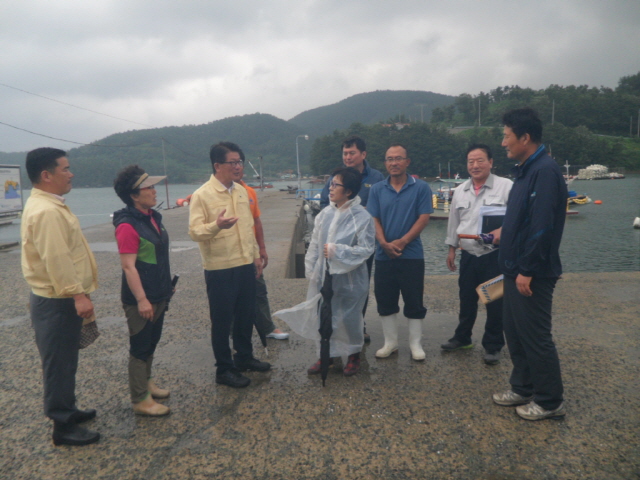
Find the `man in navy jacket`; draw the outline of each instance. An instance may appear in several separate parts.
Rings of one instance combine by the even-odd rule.
[[[502,146],[506,149],[508,157],[519,162],[512,171],[514,183],[510,193],[500,239],[499,264],[504,277],[504,309],[503,316],[504,330],[513,365],[510,390],[492,395],[494,402],[504,406],[517,406],[517,414],[528,420],[564,417],[563,387],[558,356],[551,332],[551,313],[554,287],[562,272],[559,249],[564,226],[568,193],[565,181],[558,165],[546,152],[542,141],[542,124],[535,111],[528,107],[507,112],[503,117],[504,135]]]

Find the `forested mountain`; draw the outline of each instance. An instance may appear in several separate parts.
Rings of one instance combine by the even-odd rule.
[[[467,144],[475,142],[487,143],[493,150],[495,170],[502,175],[508,174],[512,164],[501,146],[502,136],[501,117],[508,109],[530,106],[538,111],[544,125],[543,141],[559,164],[569,163],[573,168],[573,173],[577,173],[577,168],[596,163],[615,168],[623,167],[629,171],[640,171],[640,140],[637,136],[640,111],[640,73],[621,78],[616,89],[550,85],[547,89],[535,91],[529,88],[511,87],[499,87],[488,94],[481,93],[475,96],[465,94],[458,96],[452,105],[434,108],[430,125],[408,121],[400,131],[394,126],[352,124],[349,128],[316,139],[311,153],[310,166],[314,173],[328,173],[340,162],[335,152],[339,152],[342,138],[355,133],[366,139],[368,146],[368,159],[375,168],[383,168],[382,159],[386,149],[393,141],[407,145],[412,161],[411,172],[424,176],[435,176],[439,174],[439,163],[445,176],[450,163],[452,175],[458,172],[466,176],[464,153]],[[449,127],[468,126],[474,127],[457,134],[449,133]]]
[[[385,90],[354,95],[334,104],[317,108],[303,112],[289,120],[307,132],[317,136],[348,128],[352,123],[372,124],[401,116],[408,120],[429,122],[432,110],[439,107],[443,108],[453,103],[455,97],[424,91],[396,91]]]
[[[295,137],[302,132],[295,125],[267,114],[255,114],[227,118],[206,124],[131,131],[112,135],[97,141],[92,145],[70,149],[68,153],[75,176],[75,186],[110,186],[118,170],[123,166],[137,163],[148,171],[157,174],[164,173],[164,156],[167,163],[167,171],[172,183],[198,183],[207,179],[211,173],[209,150],[212,144],[222,141],[231,141],[241,145],[247,157],[258,170],[258,156],[263,156],[264,171],[273,173],[295,167]],[[24,164],[25,154],[0,154],[0,162]],[[300,142],[301,157],[308,158],[309,142]],[[247,165],[247,173],[252,174],[251,166]]]
[[[406,143],[412,152],[414,174],[435,176],[438,172],[438,162],[445,170],[447,162],[452,162],[452,171],[465,172],[463,154],[465,145],[472,140],[480,140],[494,147],[497,168],[506,170],[509,164],[500,146],[502,113],[510,108],[530,106],[538,110],[545,125],[545,144],[552,146],[552,153],[561,164],[567,161],[572,165],[598,163],[640,171],[640,140],[598,137],[593,134],[629,136],[629,126],[635,136],[640,105],[640,74],[621,78],[616,89],[552,85],[543,90],[515,87],[499,87],[486,94],[449,96],[417,91],[379,91],[355,95],[335,104],[306,111],[287,121],[261,113],[227,118],[205,124],[132,131],[112,135],[88,145],[69,150],[76,186],[110,186],[120,166],[137,163],[148,171],[158,174],[163,172],[163,140],[168,173],[173,183],[199,183],[209,177],[211,170],[208,153],[211,144],[224,140],[237,142],[258,169],[257,158],[262,156],[265,176],[296,169],[296,136],[309,134],[310,141],[298,140],[302,173],[327,173],[341,161],[340,142],[349,133],[361,134],[368,142],[369,160],[380,168],[385,149],[391,141]],[[0,163],[24,165],[25,153],[0,153]],[[448,128],[458,125],[477,126],[456,136],[448,132]],[[409,125],[402,129],[382,125],[392,123],[398,119]],[[253,174],[248,165],[247,174]]]
[[[607,87],[571,86],[551,85],[545,89],[537,90],[515,86],[498,87],[488,93],[481,92],[477,95],[463,94],[455,98],[454,103],[443,108],[435,108],[430,121],[450,126],[500,125],[502,113],[510,109],[526,105],[536,109],[544,123],[558,123],[568,127],[585,127],[596,134],[628,136],[631,128],[633,134],[637,133],[638,113],[640,109],[640,73],[620,78],[618,86],[615,90]]]

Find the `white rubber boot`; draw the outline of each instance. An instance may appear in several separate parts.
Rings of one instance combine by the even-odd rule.
[[[425,353],[422,348],[421,344],[422,334],[422,325],[423,321],[420,319],[408,319],[409,331],[409,342],[411,353],[413,360],[418,361],[424,361],[426,357]]]
[[[382,316],[380,317],[382,325],[385,342],[383,347],[376,352],[375,356],[378,358],[386,358],[398,350],[398,337],[397,314],[386,316]]]

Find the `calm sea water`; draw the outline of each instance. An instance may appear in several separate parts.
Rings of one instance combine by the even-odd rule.
[[[640,271],[640,230],[631,228],[634,218],[640,216],[640,175],[630,175],[622,180],[582,181],[576,180],[570,188],[581,194],[586,194],[594,200],[602,200],[602,205],[591,204],[571,207],[580,214],[567,217],[564,235],[560,250],[564,272]],[[79,219],[83,228],[112,221],[109,215],[123,205],[111,188],[77,188],[67,195],[67,203]],[[432,220],[422,235],[425,252],[426,271],[428,275],[453,274],[445,267],[448,248],[444,243],[447,222],[442,220]],[[174,205],[177,198],[184,198],[199,186],[193,185],[171,185],[169,192],[170,203]],[[0,242],[19,241],[19,224],[15,221],[13,225],[0,227]],[[158,202],[166,201],[165,187],[161,184],[158,189]],[[283,182],[273,182],[275,188],[283,188],[287,185],[295,185],[295,181]],[[25,202],[30,192],[25,191]]]
[[[630,175],[621,180],[574,181],[570,188],[580,194],[587,194],[593,201],[601,199],[602,205],[591,204],[570,207],[580,213],[577,215],[567,216],[560,252],[564,273],[589,272],[640,271],[640,230],[632,227],[634,219],[640,215],[640,175]],[[425,252],[426,274],[450,274],[446,266],[447,247],[442,243],[446,235],[446,220],[432,220],[422,235]]]

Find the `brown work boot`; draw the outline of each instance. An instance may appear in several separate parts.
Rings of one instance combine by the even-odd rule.
[[[164,416],[170,414],[170,409],[166,406],[156,402],[149,394],[144,400],[140,402],[133,405],[133,409],[135,414],[139,415],[150,416]]]
[[[158,387],[152,379],[149,379],[148,384],[148,389],[154,399],[166,399],[171,395],[169,390]]]

